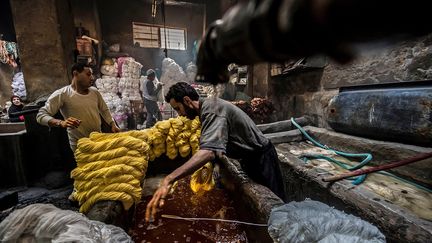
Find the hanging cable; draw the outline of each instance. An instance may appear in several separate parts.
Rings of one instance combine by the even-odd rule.
[[[167,42],[166,27],[166,21],[165,4],[165,0],[162,0],[161,5],[161,9],[163,22],[164,28],[164,35],[165,49],[164,47],[165,58],[169,57],[168,56]]]
[[[155,26],[155,21],[157,10],[157,0],[153,0],[152,5],[152,26],[150,28],[150,35],[151,47],[153,47],[153,30]]]
[[[152,5],[152,11],[151,15],[152,13],[153,23],[156,16],[157,4],[157,0],[153,0]]]

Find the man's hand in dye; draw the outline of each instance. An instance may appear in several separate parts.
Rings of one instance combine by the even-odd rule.
[[[166,197],[170,191],[172,184],[167,182],[165,181],[167,180],[163,180],[160,185],[158,189],[157,189],[149,203],[147,204],[145,218],[146,222],[153,222],[158,208],[164,206],[166,198]]]

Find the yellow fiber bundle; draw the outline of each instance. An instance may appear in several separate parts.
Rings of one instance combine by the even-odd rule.
[[[123,136],[129,136],[126,132],[116,133],[108,133],[92,132],[89,137],[89,139],[95,142],[101,141],[103,140],[107,140],[120,137]]]
[[[166,140],[166,154],[170,159],[174,159],[176,158],[178,154],[178,150],[176,146],[175,145],[175,139],[170,136],[168,136]]]
[[[151,148],[148,152],[149,161],[152,161],[156,159],[157,158],[155,153]]]
[[[199,149],[199,135],[197,135],[196,133],[191,135],[189,141],[192,152],[192,154],[195,154]]]
[[[141,187],[135,187],[127,183],[111,183],[113,184],[106,185],[102,185],[96,186],[91,189],[87,191],[81,192],[77,192],[75,197],[78,201],[80,204],[84,204],[86,200],[101,192],[124,192],[129,194],[138,199],[140,198],[141,191]]]
[[[181,126],[181,131],[183,131],[190,130],[191,126],[191,119],[190,121],[187,117],[181,116],[178,117],[178,118],[183,124]]]
[[[174,145],[178,148],[186,144],[187,142],[188,144],[188,140],[183,139],[179,139],[179,137],[177,137],[177,141],[175,141]]]
[[[169,120],[171,123],[171,127],[169,131],[168,136],[170,136],[174,138],[182,131],[184,122],[178,118],[170,118]]]
[[[169,131],[169,130],[171,127],[171,122],[168,120],[162,120],[164,121],[160,121],[155,124],[154,127],[162,133],[162,134],[167,135]]]
[[[87,163],[82,166],[76,168],[71,172],[71,176],[74,177],[78,174],[83,173],[87,173],[95,171],[103,168],[108,167],[115,165],[121,165],[123,164],[131,166],[140,171],[142,171],[147,168],[147,163],[143,163],[143,158],[139,157],[131,156],[126,155],[121,157],[110,160],[104,160]]]
[[[195,132],[196,130],[200,129],[201,124],[198,116],[193,120],[191,122],[191,132]]]
[[[99,178],[104,177],[108,178],[118,176],[124,174],[129,174],[133,176],[138,179],[142,179],[143,175],[143,171],[139,171],[135,168],[131,166],[127,165],[112,165],[114,166],[105,167],[96,171],[87,172],[81,173],[78,171],[74,170],[72,176],[74,179],[81,180],[90,180],[94,178]]]
[[[142,153],[138,151],[134,150],[129,150],[122,156],[115,158],[107,160],[102,160],[92,161],[88,162],[88,161],[77,160],[77,167],[82,167],[87,165],[88,164],[94,163],[100,161],[109,161],[114,160],[119,161],[119,165],[123,160],[120,160],[124,157],[136,157],[140,158],[143,157]],[[106,166],[102,166],[105,165],[106,165],[101,162],[101,168]],[[146,156],[144,156],[144,160],[148,160]],[[83,157],[82,154],[81,157]],[[91,159],[91,156],[90,157]]]
[[[75,180],[74,184],[75,190],[73,197],[79,201],[81,212],[87,212],[96,201],[103,200],[121,200],[126,210],[136,201],[140,199],[142,189],[140,183],[147,170],[149,155],[152,148],[149,143],[150,140],[161,143],[165,142],[159,131],[155,129],[151,131],[147,130],[105,134],[103,133],[91,133],[89,137],[78,141],[76,154],[77,167],[71,173],[71,177]]]
[[[178,154],[178,151],[177,146],[176,148],[174,144],[167,144],[166,148],[167,150],[166,154],[168,158],[172,160],[176,158]]]
[[[213,166],[211,162],[208,162],[202,167],[198,170],[193,173],[191,177],[190,183],[190,187],[194,193],[196,193],[200,194],[210,190],[214,188],[215,183],[213,177]]]
[[[187,130],[182,132],[178,135],[177,139],[180,140],[186,140],[184,141],[188,142],[190,137],[193,134],[189,131],[191,130]]]
[[[184,145],[180,147],[179,147],[178,151],[181,157],[185,158],[186,157],[190,154],[191,150],[191,146],[188,144],[186,144]]]
[[[200,123],[198,116],[194,120],[190,120],[185,117],[178,117],[158,122],[151,128],[138,131],[131,131],[119,133],[109,133],[109,134],[94,132],[90,134],[89,138],[79,140],[76,153],[77,168],[71,172],[71,177],[75,180],[74,185],[76,191],[74,195],[81,205],[80,212],[87,212],[95,202],[102,200],[120,200],[127,211],[141,196],[141,180],[145,175],[148,165],[148,161],[152,161],[163,154],[167,155],[170,159],[174,159],[179,155],[184,158],[199,151]],[[208,163],[192,175],[191,188],[196,193],[211,190],[214,186],[212,175],[212,164]]]
[[[165,135],[157,130],[158,129],[152,128],[151,128],[149,136],[149,140],[150,139],[152,144],[154,145],[164,143],[165,141]]]
[[[169,118],[170,124],[171,122],[171,127],[173,127],[177,129],[181,129],[179,128],[183,127],[184,121],[188,118],[181,116],[179,116],[175,118]]]
[[[162,144],[158,144],[154,146],[153,147],[154,156],[157,157],[158,157],[165,153],[166,151],[166,147],[165,143],[160,143]]]
[[[120,137],[126,136],[130,136],[141,140],[145,142],[147,142],[148,137],[147,132],[148,131],[142,130],[140,131],[134,130],[130,131],[117,133],[108,133],[92,132],[89,137],[89,139],[95,142],[99,142],[100,141],[114,139]]]
[[[125,174],[126,175],[121,175],[114,178],[95,178],[89,181],[85,181],[75,180],[74,182],[74,186],[76,190],[81,191],[87,191],[94,187],[102,185],[108,185],[112,183],[127,183],[136,187],[140,187],[140,180],[136,179],[134,176]]]
[[[80,213],[84,213],[88,212],[91,208],[97,201],[112,200],[117,201],[121,201],[125,210],[128,210],[133,205],[135,201],[139,200],[141,195],[131,195],[125,192],[99,192],[94,195],[83,203],[80,208]]]
[[[121,147],[113,149],[106,151],[99,152],[94,154],[89,154],[80,152],[79,146],[76,151],[75,156],[77,163],[78,161],[83,163],[87,162],[103,160],[107,160],[116,158],[124,156],[128,153],[128,149],[124,147]]]
[[[149,141],[148,140],[149,135],[147,131],[145,130],[139,130],[141,131],[135,130],[131,130],[133,131],[129,131],[125,133],[132,137],[139,139],[145,142]]]
[[[97,142],[92,141],[88,138],[83,138],[79,140],[77,145],[82,153],[95,153],[121,147],[125,147],[131,150],[142,150],[144,143],[142,140],[129,136],[122,136],[114,138],[108,140],[104,140]]]

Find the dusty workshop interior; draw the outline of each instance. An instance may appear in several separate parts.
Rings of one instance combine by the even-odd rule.
[[[122,0],[0,0],[0,242],[432,242],[432,27],[427,16],[432,3],[419,0],[406,2],[360,0]]]

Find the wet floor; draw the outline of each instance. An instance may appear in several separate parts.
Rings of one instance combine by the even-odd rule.
[[[52,204],[57,207],[62,209],[75,211],[79,210],[78,204],[70,202],[67,197],[72,193],[73,186],[68,174],[64,172],[48,172],[46,176],[28,186],[5,188],[0,188],[0,193],[17,193],[17,201],[13,200],[8,207],[0,208],[0,222],[16,209],[20,209],[32,204],[39,203]]]
[[[432,193],[418,188],[411,184],[386,175],[375,173],[373,173],[368,175],[366,179],[359,187],[366,189],[384,198],[384,200],[402,207],[410,211],[419,217],[431,221],[432,219]],[[305,142],[301,142],[299,143],[290,143],[289,152],[298,157],[305,154],[319,154],[328,156],[343,162],[351,166],[357,165],[359,163],[357,162],[349,160],[330,151],[322,149]],[[313,159],[304,165],[308,168],[316,170],[322,173],[337,174],[348,171],[334,164],[323,159]],[[364,166],[363,169],[369,168],[369,166]],[[377,196],[374,200],[380,200]]]
[[[239,223],[232,223],[212,221],[202,221],[200,220],[190,221],[160,217],[163,215],[170,215],[191,218],[214,218],[234,220],[238,220],[233,201],[229,196],[225,190],[216,188],[202,195],[197,195],[192,192],[189,186],[189,179],[184,179],[179,181],[178,185],[174,191],[166,200],[165,205],[157,215],[153,223],[145,223],[144,217],[146,204],[151,197],[144,198],[137,206],[133,225],[129,233],[134,241],[138,243],[161,242],[248,242],[244,228]]]

